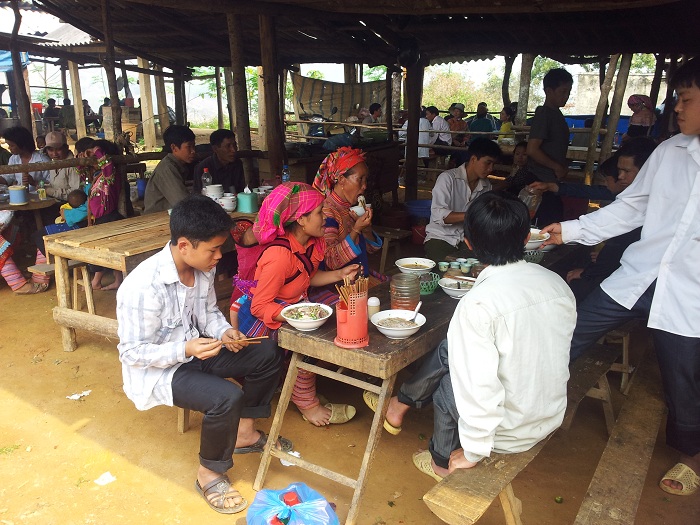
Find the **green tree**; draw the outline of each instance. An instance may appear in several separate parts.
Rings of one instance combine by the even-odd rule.
[[[363,82],[370,82],[374,81],[385,80],[386,76],[387,68],[383,65],[373,67],[363,67]]]
[[[198,85],[202,86],[207,90],[200,95],[203,99],[205,95],[212,98],[216,98],[216,81],[214,77],[210,78],[192,80]],[[200,66],[194,68],[194,77],[198,77],[215,75],[215,68],[211,66]]]
[[[465,78],[462,74],[452,71],[448,68],[440,66],[426,70],[426,79],[423,90],[423,105],[429,106],[432,105],[436,106],[439,110],[446,111],[453,102],[463,102],[467,108],[475,107],[478,102],[478,92],[473,83]]]

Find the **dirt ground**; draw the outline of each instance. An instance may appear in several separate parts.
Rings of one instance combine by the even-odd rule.
[[[15,297],[3,281],[0,287],[0,408],[0,524],[11,525],[244,523],[242,516],[223,516],[210,511],[194,489],[201,417],[194,413],[190,430],[181,436],[176,429],[176,409],[160,407],[140,413],[124,395],[115,341],[78,331],[78,349],[72,353],[62,351],[60,333],[50,314],[57,301],[53,286],[49,293],[25,297]],[[598,401],[584,400],[570,431],[557,433],[533,462],[513,481],[514,492],[523,502],[523,523],[535,525],[555,525],[572,523],[607,440],[602,409]],[[411,412],[399,436],[384,434],[372,467],[359,521],[361,525],[395,524],[418,525],[441,523],[420,500],[435,482],[412,466],[411,453],[426,446],[432,431],[432,408]],[[358,472],[372,416],[357,389],[320,378],[318,390],[333,401],[355,404],[358,416],[346,425],[318,428],[304,422],[294,408],[290,408],[282,430],[302,456],[354,477]],[[667,495],[656,486],[661,476],[676,460],[676,453],[665,446],[662,424],[635,523],[642,525],[700,524],[700,494],[687,498]],[[351,490],[295,467],[284,467],[274,458],[265,487],[279,489],[294,481],[305,482],[336,504],[341,523],[347,514]],[[256,496],[252,486],[259,462],[259,455],[237,456],[230,476],[249,502]],[[96,292],[98,314],[114,316],[115,292]],[[497,501],[479,523],[486,525],[505,523]],[[634,336],[632,346],[637,351],[649,342],[644,332]],[[101,487],[95,481],[107,472],[117,479]],[[421,250],[407,242],[401,246],[404,256]],[[68,400],[67,395],[91,391],[79,400]],[[615,389],[615,407],[618,412],[623,396]],[[258,428],[268,431],[271,420],[259,420]],[[30,265],[31,259],[19,253],[20,266]],[[619,375],[610,374],[612,388],[619,386]]]

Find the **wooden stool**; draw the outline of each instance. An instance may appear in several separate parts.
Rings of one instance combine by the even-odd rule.
[[[630,365],[629,360],[629,344],[631,331],[639,327],[639,320],[635,319],[614,330],[607,333],[602,339],[607,344],[621,344],[622,348],[622,363],[613,363],[609,370],[622,373],[620,390],[624,395],[628,394],[630,386],[630,379],[634,372],[636,367]]]
[[[80,310],[78,291],[78,284],[82,285],[84,289],[87,307],[90,314],[95,314],[94,300],[88,271],[86,263],[74,260],[68,260],[68,269],[72,269],[73,273],[73,310]],[[55,266],[52,264],[39,264],[28,267],[28,271],[33,274],[41,275],[50,277],[55,275]]]
[[[411,236],[412,232],[395,228],[391,228],[378,226],[373,226],[373,231],[383,239],[383,244],[380,262],[379,273],[383,275],[385,268],[386,260],[391,239],[392,240],[400,240]]]

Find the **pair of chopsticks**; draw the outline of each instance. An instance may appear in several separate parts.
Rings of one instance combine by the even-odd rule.
[[[260,344],[264,339],[268,339],[270,337],[268,336],[258,336],[260,337],[255,337],[243,339],[240,339],[234,342],[245,342],[249,344],[247,345],[256,344]]]

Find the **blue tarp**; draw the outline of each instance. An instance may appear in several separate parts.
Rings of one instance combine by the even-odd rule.
[[[11,55],[10,51],[0,51],[0,72],[8,72],[13,70]],[[24,52],[20,52],[20,58],[23,66],[28,65],[29,61],[28,53]]]

